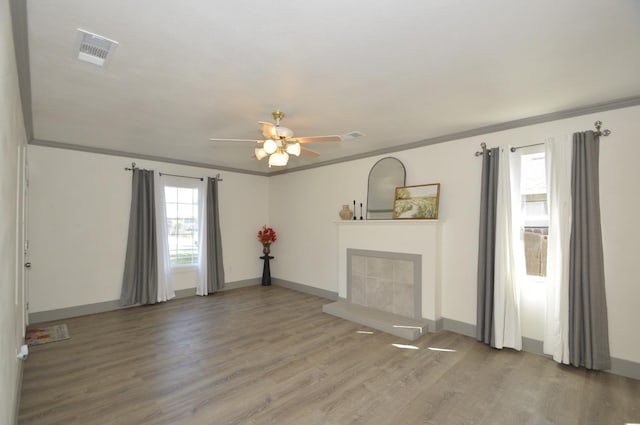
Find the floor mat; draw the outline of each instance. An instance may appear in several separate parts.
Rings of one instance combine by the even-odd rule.
[[[26,334],[25,341],[28,346],[34,346],[68,339],[70,338],[68,328],[66,324],[61,324],[48,327],[38,328],[31,328],[27,329]]]

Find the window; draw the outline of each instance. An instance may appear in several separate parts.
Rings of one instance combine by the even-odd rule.
[[[190,265],[196,265],[198,262],[198,237],[199,233],[198,208],[198,188],[165,186],[165,195],[167,226],[169,256],[171,266]]]
[[[521,154],[521,173],[520,186],[522,214],[522,233],[524,241],[526,268],[527,275],[532,276],[546,277],[547,253],[547,241],[549,222],[546,179],[545,156],[544,152]]]

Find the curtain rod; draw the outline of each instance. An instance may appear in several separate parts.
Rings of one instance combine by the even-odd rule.
[[[197,179],[201,181],[205,180],[204,179],[203,177],[197,177],[181,175],[172,174],[159,172],[160,177],[161,176],[164,175],[169,176],[187,178],[193,179]],[[220,174],[218,173],[214,178],[218,181],[222,181],[224,180],[220,178]]]
[[[195,177],[182,175],[178,175],[159,172],[159,176],[165,175],[170,176],[186,178],[197,179],[201,181],[205,180],[204,179],[203,177]],[[132,161],[131,168],[127,167],[125,167],[126,172],[127,171],[132,171],[136,169],[139,169],[139,167],[136,167],[136,163]],[[222,181],[224,180],[220,178],[220,173],[218,173],[215,178],[218,181]]]
[[[533,144],[519,146],[515,147],[511,147],[510,150],[511,152],[515,152],[519,149],[523,149],[529,147],[544,145],[544,144],[542,141],[541,143],[537,143]]]
[[[178,175],[165,173],[159,172],[159,176],[164,176],[162,175],[177,177],[193,179],[196,179],[202,181],[205,179],[202,177],[195,177],[182,175]]]
[[[594,124],[596,130],[594,133],[599,136],[603,136],[605,137],[610,135],[611,131],[607,129],[601,130],[602,122],[597,120]],[[535,143],[537,144],[532,144],[514,147],[511,147],[510,150],[511,152],[515,152],[519,149],[535,146],[543,145],[545,143]]]

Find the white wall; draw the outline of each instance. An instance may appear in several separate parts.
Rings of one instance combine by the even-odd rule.
[[[17,392],[19,387],[20,369],[16,355],[24,334],[23,318],[24,314],[20,277],[22,268],[17,265],[21,260],[18,254],[20,245],[19,224],[19,186],[21,179],[19,152],[26,139],[22,115],[15,59],[9,5],[8,0],[1,0],[0,5],[0,424],[15,424],[15,408],[18,398]]]
[[[601,120],[613,131],[612,135],[602,139],[600,168],[601,206],[611,349],[612,356],[640,363],[640,339],[637,335],[637,302],[640,298],[638,248],[640,232],[636,217],[640,207],[638,195],[640,146],[637,136],[640,132],[640,107],[631,107],[520,128],[394,153],[407,167],[407,185],[441,182],[440,219],[442,230],[442,317],[472,324],[476,323],[476,279],[478,232],[479,184],[482,160],[473,155],[484,141],[489,147],[537,143],[549,136],[559,136],[593,128],[594,121]],[[380,157],[373,157],[315,169],[276,176],[269,179],[271,204],[269,218],[281,237],[272,247],[273,256],[272,273],[277,277],[334,292],[338,291],[337,227],[335,223],[341,206],[355,200],[366,203],[366,188],[369,169]],[[523,289],[522,322],[524,336],[542,341],[544,309],[544,286],[528,286]],[[351,143],[367,143],[365,137]]]
[[[115,300],[119,300],[126,247],[131,194],[131,173],[124,170],[132,161],[142,168],[153,169],[164,173],[194,176],[215,176],[218,171],[157,162],[30,145],[29,149],[30,201],[29,212],[30,258],[33,265],[30,274],[30,312],[38,312]],[[267,222],[268,206],[268,183],[265,177],[220,171],[222,179],[219,196],[225,273],[226,282],[234,282],[261,276],[261,247],[255,236],[259,227]],[[174,272],[174,286],[176,290],[195,288],[196,280],[195,270]]]

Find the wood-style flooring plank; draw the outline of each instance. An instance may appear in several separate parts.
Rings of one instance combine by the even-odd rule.
[[[320,312],[322,305],[330,301],[278,287],[250,287],[203,297],[184,298],[153,306],[139,307],[54,322],[68,324],[71,339],[32,348],[24,367],[19,423],[23,425],[73,424],[118,425],[232,425],[343,424],[392,425],[526,424],[530,425],[571,424],[622,424],[640,422],[640,381],[561,365],[541,356],[507,350],[494,350],[467,337],[448,332],[425,335],[412,343]],[[416,349],[395,348],[392,343],[415,345]]]

